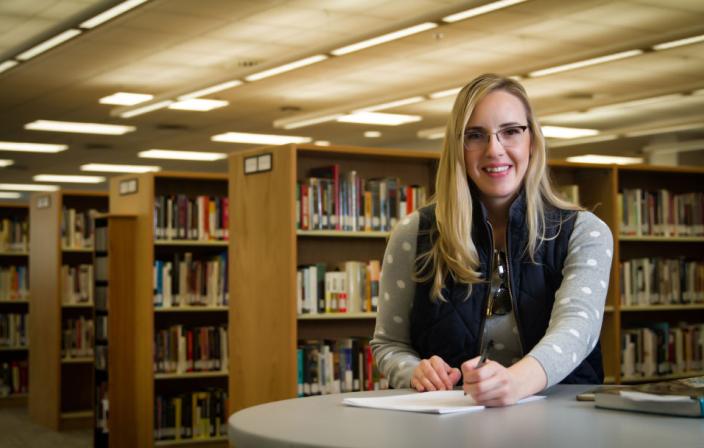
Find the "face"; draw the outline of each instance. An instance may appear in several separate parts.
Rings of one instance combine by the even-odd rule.
[[[486,207],[508,207],[520,189],[528,167],[531,142],[529,129],[522,130],[517,126],[527,126],[527,115],[523,104],[519,98],[505,91],[498,90],[490,93],[477,104],[470,118],[465,131],[465,142],[472,142],[464,145],[465,165],[467,174],[479,189]],[[488,134],[500,132],[500,136]],[[499,137],[504,143],[499,142]]]

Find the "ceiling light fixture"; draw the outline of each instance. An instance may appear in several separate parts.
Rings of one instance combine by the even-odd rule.
[[[70,183],[76,183],[95,184],[104,182],[106,178],[102,176],[94,176],[72,175],[41,174],[33,176],[33,180],[39,182],[47,182]]]
[[[600,131],[593,129],[579,128],[556,126],[545,125],[541,127],[544,137],[550,138],[569,139],[594,136],[598,135]]]
[[[1,63],[0,64],[0,73],[2,73],[18,65],[18,62],[13,60],[8,60]]]
[[[694,44],[695,43],[704,42],[704,34],[699,35],[672,41],[662,43],[652,46],[653,50],[658,51],[669,49],[686,45]]]
[[[314,145],[321,146],[330,146],[330,141],[322,140],[317,140],[313,142]]]
[[[26,61],[55,47],[77,36],[82,33],[81,30],[75,29],[70,29],[60,34],[33,47],[16,56],[16,59],[22,61]]]
[[[440,91],[429,94],[429,97],[432,99],[444,98],[445,97],[453,96],[460,92],[461,88],[462,87],[456,87],[458,88],[454,88]]]
[[[147,105],[140,108],[129,110],[121,113],[118,115],[122,118],[129,118],[140,115],[160,109],[167,107],[175,102],[170,100],[163,101]]]
[[[220,100],[197,98],[189,98],[173,103],[168,106],[169,109],[193,111],[209,111],[227,106],[229,103],[228,101]]]
[[[605,164],[616,164],[618,165],[635,164],[643,163],[643,158],[635,157],[628,157],[612,156],[588,154],[577,156],[567,157],[566,160],[570,162],[582,163]]]
[[[91,29],[104,23],[146,2],[148,0],[129,0],[121,3],[81,23],[80,28]]]
[[[369,138],[378,138],[382,136],[382,133],[378,131],[365,131],[364,133],[364,137]]]
[[[360,112],[342,116],[337,118],[337,122],[364,124],[369,124],[391,126],[395,126],[415,122],[421,121],[423,117],[416,115],[396,114],[373,112]]]
[[[312,141],[311,137],[307,137],[284,135],[260,134],[253,133],[231,132],[215,135],[211,137],[211,141],[231,143],[243,143],[273,145],[296,144],[308,143]]]
[[[643,54],[643,50],[635,49],[608,55],[557,66],[530,72],[527,76],[534,78],[571,70],[604,63],[623,59],[636,56]]]
[[[320,54],[279,66],[253,74],[245,77],[245,80],[252,82],[293,70],[320,62],[329,58],[327,55]]]
[[[179,96],[178,99],[181,100],[206,96],[211,94],[239,86],[243,84],[241,80],[232,80],[226,82],[215,85],[189,93]]]
[[[424,101],[424,96],[415,96],[413,97],[407,98],[366,107],[353,111],[353,113],[364,112],[368,112],[393,108],[418,103]]]
[[[90,163],[79,166],[81,171],[99,172],[122,173],[137,173],[156,172],[161,171],[161,167],[157,166],[137,165],[106,164],[94,163]]]
[[[20,184],[0,183],[0,190],[21,191],[56,191],[60,188],[55,185],[26,184]]]
[[[74,122],[68,122],[48,120],[38,120],[26,124],[24,128],[30,130],[43,131],[77,133],[109,135],[123,135],[136,130],[135,126],[116,125],[96,123]]]
[[[442,21],[449,23],[452,23],[480,15],[517,4],[526,1],[524,0],[500,0],[461,12],[444,17]]]
[[[99,99],[100,104],[118,105],[125,106],[131,106],[145,102],[150,100],[154,98],[154,96],[149,94],[144,94],[124,92],[118,92],[113,94]]]
[[[21,197],[21,193],[17,192],[0,192],[0,199],[20,199]]]
[[[192,151],[169,150],[161,149],[150,149],[148,150],[139,152],[138,155],[141,158],[149,158],[174,160],[195,161],[214,161],[223,159],[227,157],[227,154],[223,153]]]
[[[31,143],[21,142],[0,141],[0,151],[30,152],[47,153],[56,153],[68,149],[68,145],[60,144]]]
[[[3,168],[14,164],[14,161],[9,159],[0,159],[0,168]]]
[[[430,21],[417,25],[393,32],[379,36],[333,50],[329,52],[335,56],[340,56],[395,40],[399,39],[435,28],[439,25]]]

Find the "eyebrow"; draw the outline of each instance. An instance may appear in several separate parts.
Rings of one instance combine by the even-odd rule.
[[[503,123],[500,125],[498,129],[503,129],[508,127],[517,126],[521,126],[523,125],[517,122],[506,122],[508,123]],[[474,127],[469,127],[465,128],[465,132],[468,131],[486,131],[486,128],[485,128],[478,126],[472,126]]]

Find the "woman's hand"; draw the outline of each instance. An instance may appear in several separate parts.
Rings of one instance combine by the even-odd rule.
[[[453,386],[458,382],[461,376],[460,370],[456,368],[451,368],[443,359],[438,356],[433,356],[429,359],[423,359],[415,369],[411,381],[411,387],[420,392],[428,391],[447,390],[452,390]]]
[[[518,385],[516,379],[510,370],[497,362],[488,360],[481,366],[477,368],[479,356],[463,363],[461,366],[463,378],[463,389],[467,395],[469,395],[479,404],[490,406],[503,406],[515,404],[521,398]]]

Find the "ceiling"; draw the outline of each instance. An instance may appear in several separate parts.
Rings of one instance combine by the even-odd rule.
[[[277,120],[342,113],[376,104],[458,87],[484,71],[521,76],[542,124],[594,128],[611,140],[594,143],[550,139],[550,157],[558,158],[585,153],[635,155],[680,146],[693,152],[680,154],[680,163],[701,164],[696,141],[704,142],[704,43],[697,43],[541,77],[527,78],[528,72],[633,49],[648,49],[659,43],[704,34],[704,3],[700,0],[579,0],[533,0],[451,24],[441,22],[442,17],[485,3],[448,0],[152,0],[41,55],[0,74],[0,141],[68,144],[70,149],[56,154],[35,154],[0,151],[0,159],[14,159],[14,165],[0,169],[0,183],[30,183],[34,174],[78,174],[81,163],[159,164],[165,170],[226,171],[226,162],[193,162],[139,159],[137,152],[152,148],[224,152],[240,151],[253,145],[213,142],[211,136],[229,131],[296,135],[343,145],[439,149],[442,141],[419,138],[418,131],[444,126],[453,100],[452,96],[389,109],[382,112],[420,115],[422,121],[393,127],[329,122],[288,130],[273,127]],[[98,99],[119,91],[151,94],[160,100],[314,55],[323,54],[352,43],[428,21],[441,24],[432,30],[304,67],[206,96],[230,102],[228,106],[208,112],[163,109],[130,118],[119,118],[120,107],[99,104]],[[91,0],[1,0],[0,5],[0,63],[120,2]],[[38,119],[133,125],[136,130],[121,137],[25,130],[25,124]],[[615,104],[672,94],[676,96],[620,106]],[[364,131],[381,131],[381,137],[365,138]],[[81,188],[106,189],[106,183]]]

